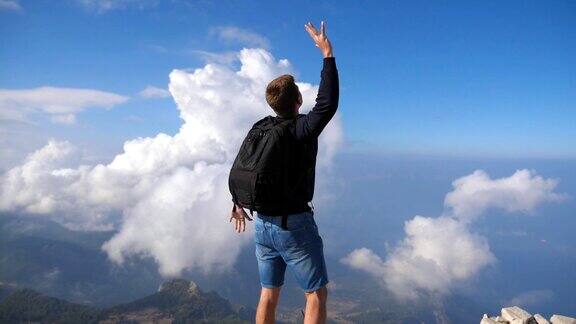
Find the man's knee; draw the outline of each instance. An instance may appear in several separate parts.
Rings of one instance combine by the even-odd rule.
[[[261,302],[271,305],[275,306],[278,302],[281,287],[270,288],[262,287],[260,299]]]
[[[328,291],[326,286],[324,286],[316,290],[308,292],[305,293],[307,300],[313,299],[316,300],[321,303],[325,303],[327,299]]]

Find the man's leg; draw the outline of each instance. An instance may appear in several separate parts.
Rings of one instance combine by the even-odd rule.
[[[256,324],[271,324],[275,323],[275,315],[276,307],[278,303],[280,292],[281,287],[272,288],[268,288],[262,287],[261,292],[260,298],[257,309],[256,316]]]
[[[264,221],[259,213],[254,222],[255,229],[254,233],[255,247],[255,252],[258,264],[259,275],[262,288],[259,302],[256,314],[256,323],[261,324],[274,323],[275,319],[275,312],[279,297],[281,287],[284,282],[284,277],[286,268],[286,264],[276,248],[269,232],[269,227],[264,225]],[[268,222],[270,217],[266,217]]]
[[[326,307],[327,297],[328,292],[326,286],[323,287],[314,291],[305,293],[306,299],[306,306],[304,320],[304,324],[321,324],[326,323],[327,313]]]
[[[288,230],[284,231],[277,231],[277,240],[282,243],[283,250],[281,252],[284,260],[294,273],[296,279],[301,287],[305,291],[306,301],[306,307],[304,323],[325,323],[327,317],[326,310],[327,290],[326,286],[329,281],[323,251],[323,241],[319,233],[312,211],[293,216],[288,217]]]

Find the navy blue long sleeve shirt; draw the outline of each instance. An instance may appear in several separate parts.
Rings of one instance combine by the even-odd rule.
[[[315,105],[311,111],[307,114],[299,114],[293,134],[299,140],[310,140],[318,137],[336,112],[338,106],[339,96],[339,84],[338,73],[334,57],[328,57],[323,59],[323,67],[321,73],[321,79]],[[276,118],[280,121],[287,119],[278,115]]]
[[[298,213],[312,209],[307,203],[313,199],[315,180],[315,170],[318,147],[318,137],[337,111],[339,99],[339,82],[338,73],[334,57],[323,58],[323,67],[321,73],[321,79],[315,105],[311,111],[307,114],[299,114],[296,118],[296,122],[288,129],[296,141],[295,145],[294,160],[287,171],[293,175],[290,179],[295,182],[291,184],[294,193],[292,197],[287,197],[287,206],[282,207],[278,206],[265,210],[259,211],[265,215],[274,216]],[[289,119],[281,116],[274,117],[279,121]],[[306,174],[302,177],[299,175]]]

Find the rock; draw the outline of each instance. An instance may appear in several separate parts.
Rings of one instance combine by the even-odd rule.
[[[511,324],[525,324],[536,323],[534,317],[529,313],[523,309],[516,306],[510,307],[502,308],[501,313],[503,318]]]
[[[553,324],[576,324],[576,318],[565,316],[555,314],[551,317],[550,322]]]
[[[539,314],[532,315],[525,310],[517,306],[510,307],[506,307],[501,309],[501,316],[490,317],[488,314],[483,314],[480,324],[576,324],[576,318],[555,314],[548,320]]]
[[[509,324],[509,322],[499,316],[494,317],[490,317],[486,314],[484,314],[481,321],[481,324]]]
[[[188,289],[189,293],[196,294],[200,291],[200,289],[197,284],[193,281],[190,281],[189,287]]]
[[[550,322],[545,318],[541,315],[540,314],[536,314],[535,313],[534,318],[538,324],[550,324]]]
[[[158,292],[170,293],[171,294],[183,297],[186,296],[190,297],[197,296],[202,296],[203,292],[197,284],[193,281],[186,280],[182,279],[172,279],[161,284],[158,290]]]
[[[483,317],[481,320],[480,324],[500,324],[502,323],[498,322],[495,320],[491,318],[487,317]]]
[[[509,321],[500,316],[498,316],[491,318],[493,319],[499,323],[503,323],[508,324],[509,322]]]

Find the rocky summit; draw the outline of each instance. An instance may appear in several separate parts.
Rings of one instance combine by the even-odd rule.
[[[491,317],[486,314],[484,314],[479,324],[576,324],[576,318],[554,314],[549,320],[539,314],[532,315],[527,311],[517,306],[502,308],[501,315]]]
[[[172,279],[174,280],[167,281],[161,284],[157,292],[171,292],[183,295],[197,295],[202,293],[198,286],[194,281],[190,281],[182,279]]]

